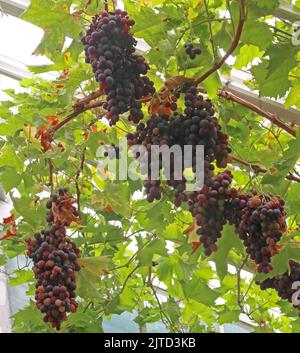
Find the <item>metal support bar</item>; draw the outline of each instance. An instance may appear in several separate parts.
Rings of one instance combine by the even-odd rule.
[[[232,84],[227,84],[224,88],[228,91],[243,99],[244,99],[258,106],[265,111],[274,114],[282,120],[288,123],[292,123],[300,126],[300,111],[293,109],[286,109],[283,104],[277,102],[270,99],[260,97],[252,91],[245,90]]]
[[[30,3],[30,1],[28,0],[17,1],[7,0],[0,0],[0,9],[3,13],[17,17],[20,17],[22,14],[28,7]]]
[[[11,309],[9,299],[7,284],[7,279],[5,270],[6,270],[5,266],[1,266],[3,267],[0,267],[0,333],[10,333],[11,331],[11,322],[10,318],[11,314]],[[0,221],[9,214],[11,207],[9,204],[4,202],[0,201]],[[1,255],[1,250],[0,253]]]
[[[18,65],[13,63],[13,60],[9,60],[0,54],[0,74],[1,74],[16,80],[21,80],[24,78],[30,78],[33,76],[32,75],[29,71],[25,69],[25,65],[24,64],[24,68],[19,67]]]
[[[30,0],[20,0],[16,1],[10,0],[0,0],[0,6],[3,11],[4,12],[8,14],[16,17],[20,17],[22,13],[26,10],[30,3]],[[281,0],[281,3],[279,7],[275,12],[275,16],[291,22],[299,21],[300,19],[300,10],[296,8],[285,0]]]
[[[1,186],[0,184],[0,203],[1,201],[3,202],[7,202],[7,197],[2,187]]]
[[[294,6],[282,0],[280,6],[275,13],[276,18],[277,17],[293,23],[293,22],[300,21],[300,9],[298,9]]]

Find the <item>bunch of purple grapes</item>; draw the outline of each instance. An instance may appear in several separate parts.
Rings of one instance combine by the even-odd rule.
[[[287,272],[281,275],[276,276],[272,278],[269,278],[257,284],[259,284],[262,290],[271,289],[275,289],[280,297],[285,300],[291,302],[293,301],[293,297],[298,288],[293,288],[293,283],[300,280],[300,264],[294,261],[290,260],[289,263],[290,268],[290,272]],[[294,305],[300,310],[300,305]],[[300,298],[295,298],[299,300]]]
[[[202,52],[200,48],[195,48],[193,44],[191,43],[186,43],[184,46],[185,51],[187,55],[188,55],[191,60],[192,58],[192,60],[196,58],[196,56],[201,54],[201,52]]]
[[[67,320],[67,313],[77,311],[78,304],[75,299],[76,282],[75,273],[81,269],[77,259],[80,257],[80,252],[75,243],[70,240],[67,236],[65,227],[70,225],[72,221],[78,217],[77,211],[73,205],[73,201],[66,189],[59,189],[59,195],[52,195],[46,207],[50,210],[46,221],[51,224],[49,230],[45,230],[35,234],[33,239],[26,239],[27,247],[27,254],[33,261],[34,265],[32,269],[35,275],[36,281],[36,291],[35,298],[37,307],[41,312],[45,314],[44,321],[50,323],[55,328],[59,330],[62,322]]]
[[[213,163],[215,160],[218,167],[226,167],[229,151],[227,135],[222,132],[217,120],[214,116],[214,111],[211,101],[205,100],[202,96],[198,94],[196,87],[190,86],[184,89],[185,97],[185,104],[184,115],[176,111],[170,115],[160,114],[154,115],[145,123],[141,123],[137,126],[135,134],[130,133],[127,137],[129,145],[139,145],[143,146],[137,155],[140,159],[142,173],[147,175],[147,179],[144,184],[147,192],[147,199],[151,202],[155,199],[160,199],[162,190],[160,180],[154,180],[151,176],[151,167],[153,167],[153,155],[159,159],[159,169],[168,169],[167,177],[167,184],[175,189],[175,205],[178,206],[183,202],[188,200],[185,194],[186,186],[186,180],[183,175],[184,168],[192,168],[198,181],[202,171],[197,168],[199,161],[196,160],[196,148],[199,144],[204,146],[204,172],[205,180],[209,180],[213,175],[214,167]],[[186,145],[192,146],[192,158],[189,160],[176,160],[172,153],[169,166],[163,165],[162,156],[155,156],[153,146],[161,147],[166,146],[170,148],[178,146],[183,150]]]
[[[198,226],[197,233],[200,237],[200,241],[203,245],[205,249],[205,255],[209,256],[218,249],[216,243],[221,236],[222,230],[227,221],[225,215],[226,203],[230,200],[237,197],[237,189],[231,188],[231,184],[233,176],[229,170],[225,170],[225,171],[206,181],[206,185],[199,191],[192,192],[189,196],[189,209]]]
[[[284,201],[279,197],[273,197],[253,196],[248,202],[246,207],[242,209],[240,216],[240,221],[237,225],[236,230],[240,237],[243,241],[247,252],[257,265],[257,270],[260,272],[267,273],[273,269],[271,263],[271,258],[278,253],[277,243],[281,238],[286,229],[286,225],[284,205]]]
[[[146,76],[149,66],[145,59],[142,56],[135,54],[136,41],[130,32],[131,27],[135,24],[134,20],[130,19],[125,11],[117,10],[113,14],[103,11],[101,15],[94,16],[92,23],[86,34],[82,39],[82,42],[85,46],[86,62],[91,64],[95,77],[103,91],[107,96],[105,104],[103,106],[108,112],[107,117],[112,125],[116,123],[119,119],[119,115],[129,111],[129,120],[137,123],[143,118],[141,98],[152,95],[155,91],[153,82]]]

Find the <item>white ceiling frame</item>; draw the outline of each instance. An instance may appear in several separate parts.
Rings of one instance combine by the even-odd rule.
[[[16,17],[20,17],[20,16],[27,8],[29,6],[30,0],[16,0],[18,1],[10,0],[0,0],[0,7],[3,11],[5,13]],[[275,15],[276,17],[281,18],[290,22],[294,22],[300,20],[300,10],[299,10],[284,0],[281,0],[281,3],[278,9],[276,10]]]
[[[27,9],[30,3],[30,0],[12,1],[14,0],[0,0],[0,7],[1,11],[5,14],[11,15],[16,17],[20,17],[23,12]]]

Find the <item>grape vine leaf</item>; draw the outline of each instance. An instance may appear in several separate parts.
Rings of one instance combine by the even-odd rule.
[[[279,7],[280,3],[280,1],[278,0],[256,0],[256,5],[260,8],[262,8],[268,10],[273,10]]]
[[[5,255],[2,255],[1,253],[0,258],[0,267],[6,264],[6,259]]]
[[[84,269],[96,275],[102,275],[107,273],[108,269],[108,265],[110,261],[110,258],[106,256],[99,256],[97,257],[89,257],[79,258],[78,261],[81,267],[81,269]]]
[[[165,242],[160,239],[155,239],[142,250],[140,252],[137,257],[137,259],[139,262],[140,266],[150,266],[154,255],[158,254],[162,256],[167,256],[167,251],[165,247]]]
[[[240,48],[239,53],[237,57],[237,59],[234,65],[234,67],[238,69],[247,68],[248,64],[252,63],[252,61],[256,58],[260,58],[263,56],[264,52],[265,51],[261,51],[259,47],[255,45],[249,44],[250,45],[246,44]]]
[[[257,46],[258,47],[262,50],[264,50],[271,44],[273,36],[272,32],[267,24],[257,21],[246,21],[246,24],[243,30],[241,38],[241,43]]]
[[[78,273],[76,277],[77,281],[77,289],[78,295],[84,298],[88,297],[89,298],[94,298],[99,296],[97,289],[97,285],[100,281],[100,276],[108,273],[108,265],[110,261],[110,258],[106,256],[100,256],[98,257],[92,257],[80,258],[78,261],[81,267],[81,269]]]
[[[225,309],[219,313],[218,314],[219,318],[218,321],[220,325],[227,323],[238,322],[239,320],[240,310],[233,310]]]
[[[182,283],[182,287],[186,297],[192,299],[193,299],[198,302],[204,304],[208,306],[212,306],[217,298],[219,297],[219,293],[215,290],[212,290],[205,282],[200,280],[194,276],[190,281],[186,282],[180,282]]]
[[[283,181],[285,177],[290,171],[294,166],[300,156],[300,134],[298,134],[296,138],[289,141],[288,145],[288,149],[283,152],[282,156],[279,157],[272,167],[263,177],[261,183],[264,184],[272,184],[273,186],[280,185]]]
[[[11,167],[12,167],[18,170],[22,170],[23,166],[23,163],[16,153],[12,145],[7,144],[0,152],[0,167],[4,166]]]
[[[285,106],[288,108],[292,107],[294,104],[299,110],[300,106],[300,83],[297,81],[293,81],[293,83],[290,91],[287,97],[285,102]]]
[[[1,184],[4,189],[7,193],[13,188],[18,186],[20,183],[22,179],[21,175],[17,173],[16,169],[12,168],[7,168],[0,172],[1,178]]]
[[[279,275],[289,271],[289,261],[291,260],[300,261],[300,249],[299,245],[291,243],[288,243],[277,255],[272,258],[272,262],[273,270],[267,274],[257,274],[255,278],[258,281],[262,281],[268,278],[271,278],[277,275]]]
[[[297,63],[296,59],[297,47],[296,47],[289,43],[279,44],[275,47],[270,47],[265,54],[269,59],[263,59],[259,65],[253,66],[251,71],[255,79],[259,86],[259,91],[262,96],[278,98],[279,97],[283,97],[291,86],[291,82],[288,75],[291,70],[295,67]]]
[[[10,280],[8,283],[9,286],[15,286],[23,284],[33,280],[34,276],[32,271],[30,270],[16,270],[10,278]]]
[[[234,226],[226,225],[223,230],[221,239],[218,242],[218,248],[217,252],[213,255],[212,259],[216,265],[216,270],[220,280],[223,280],[226,275],[228,271],[228,256],[230,251],[234,248],[239,251],[242,251],[243,245],[241,241],[238,237],[234,230]]]

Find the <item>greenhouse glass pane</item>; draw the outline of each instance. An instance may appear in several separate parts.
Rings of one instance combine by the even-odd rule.
[[[45,57],[32,55],[43,36],[43,30],[40,28],[20,19],[10,15],[2,15],[0,18],[0,54],[5,57],[11,58],[20,63],[27,65],[33,65],[48,64],[52,62]]]
[[[133,321],[135,318],[137,314],[135,313],[125,312],[120,315],[113,314],[110,320],[104,320],[103,323],[103,328],[104,332],[109,333],[139,333],[140,331],[138,324],[137,324]]]
[[[156,322],[154,323],[147,323],[147,333],[167,333],[169,332],[164,323],[160,322]]]
[[[236,324],[225,324],[224,327],[224,333],[250,333],[252,331],[251,328],[247,328],[243,326]]]

